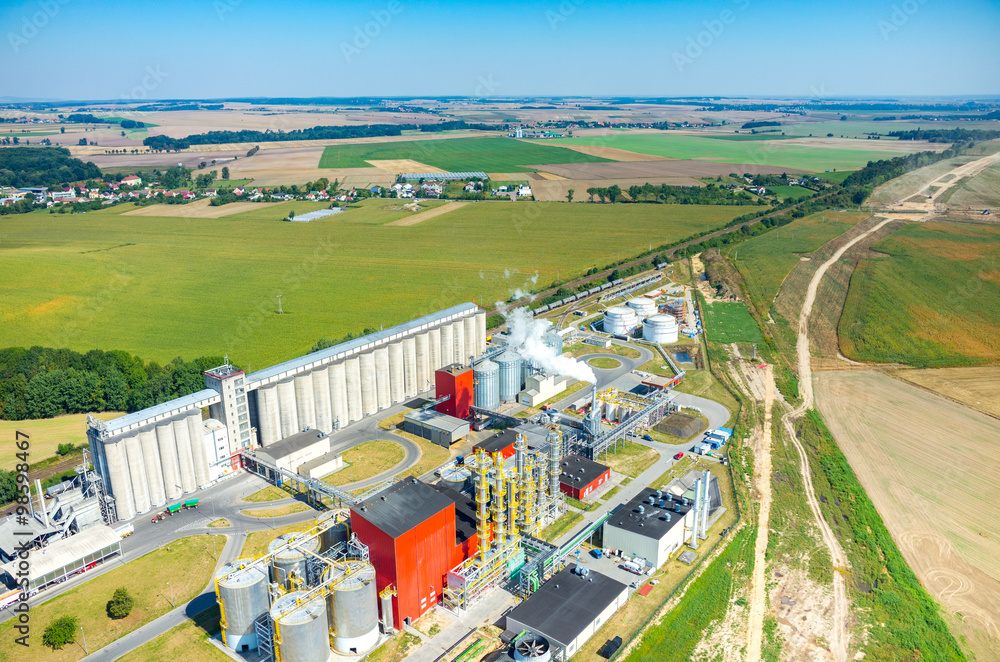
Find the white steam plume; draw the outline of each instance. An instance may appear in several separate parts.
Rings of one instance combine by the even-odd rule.
[[[546,372],[596,384],[596,374],[588,365],[571,357],[557,354],[554,349],[543,342],[543,336],[552,328],[552,324],[546,320],[533,318],[526,308],[517,308],[511,311],[501,310],[506,319],[508,327],[508,346],[519,354],[526,360],[532,361]]]

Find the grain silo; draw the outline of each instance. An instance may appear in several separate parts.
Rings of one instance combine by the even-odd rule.
[[[431,385],[431,378],[433,374],[430,363],[429,346],[429,333],[426,332],[415,336],[415,352],[417,383],[417,388],[418,392],[423,392],[429,389]]]
[[[331,654],[329,642],[329,625],[326,600],[319,594],[307,599],[306,592],[294,591],[276,599],[270,610],[271,619],[280,635],[280,641],[276,642],[276,658],[296,662],[327,662]]]
[[[440,328],[433,328],[428,333],[428,340],[429,372],[428,376],[429,388],[434,387],[434,372],[445,365],[441,357],[441,347],[442,341]]]
[[[277,388],[280,418],[280,435],[279,439],[282,439],[302,431],[298,424],[294,385],[292,378],[278,383]]]
[[[205,433],[201,410],[195,410],[187,414],[186,421],[188,427],[195,473],[196,484],[198,488],[206,488],[211,482],[209,471],[209,460],[205,445]]]
[[[668,344],[678,342],[678,324],[673,316],[662,314],[657,314],[646,319],[643,324],[643,338],[649,342]]]
[[[389,344],[388,349],[390,385],[390,394],[392,403],[398,403],[403,401],[404,397],[404,368],[403,364],[404,360],[402,344],[398,341]]]
[[[149,482],[148,490],[151,507],[158,507],[166,504],[166,498],[164,490],[162,469],[160,461],[159,450],[157,446],[155,431],[150,428],[139,433],[139,438],[143,453],[143,457],[146,467],[146,475]]]
[[[449,365],[455,362],[454,341],[454,331],[452,325],[446,324],[440,328],[440,354],[439,358],[440,364],[438,367]]]
[[[124,442],[120,441],[104,444],[104,452],[112,491],[115,497],[118,519],[125,520],[132,518],[135,513],[131,482],[129,475]]]
[[[453,362],[463,365],[467,365],[470,356],[466,354],[465,335],[465,328],[463,320],[458,320],[452,324],[454,343],[454,355]]]
[[[474,388],[474,406],[485,409],[496,410],[499,406],[500,397],[499,382],[499,366],[493,361],[486,359],[475,365],[473,370]]]
[[[295,586],[303,586],[308,579],[307,570],[308,565],[307,559],[318,553],[321,541],[318,536],[307,539],[302,531],[278,536],[269,544],[268,551],[273,554],[271,561],[272,580],[289,590],[294,589],[291,579],[293,571],[297,578]],[[298,545],[301,549],[294,547],[284,547],[288,544],[299,541]]]
[[[403,352],[404,397],[408,398],[413,397],[417,394],[416,347],[414,338],[405,338],[401,341]]]
[[[259,434],[262,445],[266,446],[281,439],[280,406],[279,407],[277,384],[270,384],[257,390]]]
[[[316,407],[316,428],[330,434],[333,428],[332,401],[330,387],[329,366],[325,366],[315,370],[311,374],[313,382],[313,390]]]
[[[606,333],[616,335],[628,335],[638,326],[638,318],[634,309],[622,306],[616,306],[605,310],[604,317],[603,329]]]
[[[173,428],[169,421],[164,421],[154,427],[163,475],[163,482],[166,500],[178,499],[182,495],[176,448],[173,437]],[[118,498],[117,490],[112,486],[117,502]],[[121,512],[119,506],[119,517],[122,518]],[[112,467],[109,459],[109,469]]]
[[[329,627],[333,634],[333,648],[338,652],[351,655],[362,654],[375,646],[379,637],[376,584],[374,567],[365,561],[349,560],[337,563],[326,570],[323,578],[325,582],[331,582],[332,586],[328,598]]]
[[[345,389],[347,408],[347,421],[343,421],[345,426],[349,422],[354,422],[362,419],[361,378],[360,364],[358,357],[353,357],[344,361],[345,369]]]
[[[391,404],[390,374],[389,367],[389,354],[387,346],[374,349],[374,354],[376,377],[376,386],[378,406],[380,410],[388,408]]]
[[[499,372],[499,398],[503,401],[514,401],[521,390],[523,375],[523,361],[521,356],[512,350],[508,350],[495,357]]]
[[[346,378],[345,363],[342,362],[331,365],[330,370],[330,377],[331,405],[334,429],[346,426],[349,422],[346,391]]]
[[[312,379],[308,373],[302,373],[295,376],[293,381],[294,385],[296,408],[296,416],[298,424],[297,432],[307,428],[312,429],[316,427],[315,422],[315,405]]]
[[[361,395],[362,413],[366,416],[376,413],[378,408],[375,357],[372,352],[359,355],[359,364],[361,384]]]
[[[470,316],[463,319],[464,330],[465,348],[463,361],[467,362],[471,356],[475,356],[482,353],[478,346],[476,320],[474,316]]]
[[[263,562],[252,565],[251,559],[240,559],[227,564],[216,574],[216,592],[222,616],[222,634],[225,645],[234,651],[241,652],[257,649],[258,645],[255,624],[255,620],[268,612],[269,606],[267,576]]]
[[[475,353],[477,355],[485,351],[486,347],[487,328],[486,327],[486,312],[480,311],[475,315],[476,323],[476,339],[477,343]]]
[[[145,471],[145,465],[142,455],[142,448],[138,435],[133,435],[125,438],[119,445],[124,446],[133,497],[133,506],[137,514],[144,513],[150,509],[150,503],[148,493],[148,482]]]
[[[171,422],[179,462],[178,467],[182,492],[189,493],[195,491],[197,487],[195,478],[189,431],[186,422],[182,419],[176,419]]]
[[[654,300],[644,297],[637,297],[627,301],[627,306],[635,311],[640,321],[657,314],[658,310],[657,306]]]

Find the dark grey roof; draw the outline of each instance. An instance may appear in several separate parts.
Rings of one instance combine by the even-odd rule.
[[[411,477],[399,482],[371,497],[360,504],[353,506],[351,510],[394,539],[399,537],[433,516],[452,505],[453,501],[429,485]]]
[[[609,470],[608,466],[593,461],[574,454],[570,454],[564,457],[560,464],[561,469],[560,482],[576,488],[584,487],[592,482]]]
[[[683,519],[686,513],[693,508],[693,500],[689,500],[688,505],[684,506],[681,497],[673,496],[673,501],[666,501],[666,507],[660,507],[660,500],[655,489],[645,488],[635,497],[612,514],[606,522],[606,526],[611,526],[651,538],[659,540]],[[666,500],[670,494],[666,491],[662,491],[662,499]],[[654,497],[655,504],[651,505],[648,500],[650,496]],[[639,514],[639,506],[643,508],[643,513]],[[679,505],[680,513],[675,510]],[[665,519],[669,513],[669,520]]]
[[[327,444],[324,452],[328,452],[330,443],[328,435],[322,431],[317,429],[313,429],[294,434],[281,440],[265,446],[259,453],[270,456],[274,460],[279,460],[293,453],[313,445],[325,439]]]
[[[495,452],[501,451],[506,448],[513,445],[516,439],[516,433],[510,430],[506,430],[502,432],[476,444],[474,448],[478,449],[480,448],[491,454]]]
[[[476,534],[477,529],[476,522],[476,503],[472,498],[445,485],[439,483],[432,486],[437,491],[455,502],[456,544],[464,542]]]
[[[551,640],[567,645],[579,636],[626,588],[625,584],[592,570],[585,578],[571,571],[577,566],[569,566],[554,576],[530,597],[512,610],[507,616],[533,629]],[[507,630],[513,629],[508,625]]]

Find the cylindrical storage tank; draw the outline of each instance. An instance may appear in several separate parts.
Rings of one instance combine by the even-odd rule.
[[[369,352],[359,356],[359,365],[361,381],[361,393],[362,411],[365,416],[376,413],[378,409],[375,358],[373,353]]]
[[[452,466],[441,471],[441,483],[448,487],[460,492],[464,490],[469,486],[471,478],[471,470],[463,466]]]
[[[141,444],[138,434],[124,438],[124,446],[132,489],[134,510],[137,514],[146,513],[150,508],[150,503],[148,495],[148,481],[146,475]]]
[[[181,488],[184,493],[189,493],[196,490],[197,486],[191,449],[190,435],[185,419],[172,420],[173,433],[178,455],[178,468]]]
[[[225,617],[225,626],[223,633],[225,644],[234,651],[257,650],[257,637],[254,623],[257,618],[268,612],[269,606],[267,576],[263,562],[248,568],[252,559],[241,559],[225,565],[217,574],[218,597]]]
[[[487,358],[475,366],[473,371],[474,387],[474,406],[495,411],[499,406],[500,397],[499,384],[499,366]]]
[[[171,423],[167,421],[157,425],[155,431],[162,470],[165,495],[167,500],[179,498],[182,493],[177,452]]]
[[[450,365],[455,362],[454,349],[454,331],[452,325],[446,324],[440,328],[440,351],[439,364],[435,369]]]
[[[604,331],[609,334],[628,335],[638,324],[638,318],[634,309],[622,306],[616,306],[606,310],[604,314]]]
[[[314,370],[311,374],[313,385],[313,395],[315,403],[315,427],[329,434],[333,429],[332,406],[330,388],[329,366]]]
[[[477,333],[476,338],[477,344],[475,353],[478,355],[485,351],[486,347],[486,338],[487,334],[486,321],[486,314],[484,311],[480,311],[475,315]]]
[[[332,407],[333,425],[335,429],[346,426],[349,421],[346,392],[346,372],[344,363],[338,363],[330,366],[330,384]]]
[[[278,383],[277,388],[279,407],[280,433],[280,439],[283,439],[294,434],[301,431],[298,421],[295,394],[295,389],[293,380],[288,380],[283,382]]]
[[[606,402],[605,417],[609,422],[613,422],[617,420],[617,406],[612,402]]]
[[[390,381],[390,395],[392,403],[398,403],[403,401],[404,397],[405,383],[403,361],[403,347],[401,341],[396,341],[388,346],[388,350]]]
[[[474,315],[463,319],[465,345],[464,356],[464,362],[468,362],[470,357],[482,353],[478,348],[476,322]]]
[[[164,491],[163,476],[161,467],[159,450],[157,446],[155,431],[151,429],[139,433],[139,439],[142,450],[148,484],[148,494],[151,507],[158,507],[166,504],[166,497]]]
[[[301,542],[301,549],[289,548],[276,552],[272,557],[271,570],[272,580],[288,589],[292,588],[290,577],[291,573],[295,572],[299,578],[297,586],[304,586],[308,579],[307,570],[307,559],[312,556],[306,552],[319,553],[320,541],[318,536]],[[279,535],[269,545],[268,552],[273,552],[284,545],[304,538],[305,534],[300,532]]]
[[[320,549],[322,553],[341,543],[348,541],[350,537],[350,530],[349,521],[345,519],[340,519],[321,534],[320,538],[321,544]],[[328,520],[339,517],[337,511],[329,511],[317,518],[317,525],[324,525]]]
[[[416,350],[415,339],[411,337],[402,339],[404,386],[404,396],[408,398],[415,396],[418,392],[417,385],[416,356]]]
[[[432,372],[430,367],[429,344],[429,333],[423,333],[415,336],[415,352],[417,383],[417,391],[422,393],[431,387]]]
[[[452,329],[454,344],[454,349],[453,362],[465,365],[469,362],[469,357],[465,352],[465,328],[462,320],[458,320],[452,323]]]
[[[311,375],[307,374],[299,374],[294,377],[294,387],[298,428],[297,432],[309,428],[315,428],[315,405],[312,380]]]
[[[388,408],[391,404],[391,394],[388,347],[382,347],[374,350],[374,354],[376,377],[377,405],[379,409],[383,409]]]
[[[514,401],[521,390],[523,374],[522,370],[523,360],[516,352],[509,350],[500,354],[495,360],[498,367],[499,377],[499,398],[503,401]]]
[[[209,463],[205,443],[205,434],[204,425],[200,410],[193,410],[186,418],[191,446],[193,463],[194,463],[196,484],[200,488],[208,486],[210,482]]]
[[[360,363],[359,358],[356,357],[345,360],[345,388],[347,407],[348,421],[353,422],[363,419],[361,388],[361,378]]]
[[[428,353],[429,359],[428,374],[429,388],[434,388],[434,372],[441,367],[443,367],[441,356],[441,346],[442,342],[440,329],[436,328],[428,331]]]
[[[643,338],[648,341],[658,343],[667,344],[676,343],[678,340],[678,326],[676,320],[671,316],[663,314],[657,314],[646,319],[643,324]]]
[[[658,310],[657,306],[654,300],[644,297],[636,297],[628,301],[626,305],[634,310],[638,318],[642,320],[657,314]]]
[[[282,439],[278,390],[276,383],[261,387],[257,391],[259,430],[258,430],[261,444],[266,446]]]
[[[277,645],[277,654],[280,650],[280,659],[297,662],[327,662],[331,655],[329,640],[329,624],[326,599],[318,595],[306,601],[306,592],[296,591],[284,595],[277,599],[271,607],[270,615],[280,633],[280,641]]]
[[[132,487],[125,450],[125,445],[123,441],[119,441],[112,443],[105,443],[104,448],[111,485],[111,491],[115,499],[117,514],[119,519],[124,520],[130,519],[136,514],[132,491]]]
[[[327,569],[323,578],[335,581],[328,599],[328,613],[330,617],[330,628],[333,632],[333,648],[339,652],[351,655],[362,654],[375,646],[379,637],[375,572],[371,564],[361,561],[345,561]]]

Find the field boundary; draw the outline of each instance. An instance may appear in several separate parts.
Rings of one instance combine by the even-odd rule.
[[[432,209],[419,212],[410,216],[391,222],[385,225],[392,226],[413,226],[436,217],[456,210],[467,205],[467,201],[453,201]]]

